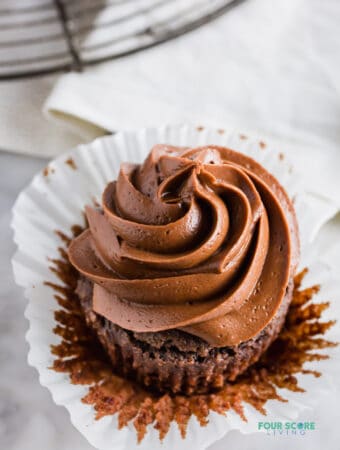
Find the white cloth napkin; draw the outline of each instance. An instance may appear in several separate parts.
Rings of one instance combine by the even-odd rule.
[[[188,122],[223,127],[235,126],[242,130],[254,130],[265,136],[273,135],[283,141],[299,143],[290,156],[299,167],[309,174],[310,184],[319,192],[339,202],[340,184],[338,173],[340,168],[340,41],[339,33],[340,5],[339,0],[288,0],[274,3],[270,0],[246,0],[219,19],[185,36],[152,49],[96,67],[81,74],[68,74],[59,79],[45,105],[47,115],[87,139],[91,139],[101,134],[118,130],[172,123]]]
[[[71,124],[80,134],[92,137],[105,130],[111,131],[172,122],[188,121],[213,125],[233,124],[245,128],[256,128],[264,132],[290,139],[298,139],[305,143],[336,145],[340,142],[340,40],[339,36],[340,4],[337,0],[287,0],[275,4],[270,0],[246,0],[219,19],[185,36],[152,49],[97,67],[82,74],[72,74],[62,77],[56,85],[45,106],[45,110],[53,117]]]

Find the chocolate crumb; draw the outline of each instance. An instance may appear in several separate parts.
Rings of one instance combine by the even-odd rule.
[[[202,126],[197,126],[196,130],[197,128],[197,131],[203,131],[204,129],[204,127]]]
[[[45,177],[49,177],[47,176],[51,173],[52,175],[55,171],[55,169],[53,167],[47,166],[43,169],[43,176]]]
[[[284,160],[285,156],[283,153],[279,153],[278,158],[279,156],[279,160],[282,160],[280,161]]]
[[[260,140],[259,145],[261,149],[265,149],[266,147],[266,143],[262,141],[261,142]]]
[[[268,400],[287,401],[278,392],[278,388],[284,388],[296,392],[305,392],[299,384],[295,374],[310,374],[316,377],[321,375],[319,371],[303,369],[305,362],[325,359],[329,356],[316,351],[338,345],[321,337],[336,321],[321,321],[321,315],[329,306],[328,302],[314,303],[312,298],[320,290],[318,285],[301,290],[301,283],[308,269],[305,269],[295,277],[293,298],[287,315],[285,324],[279,336],[258,361],[235,380],[227,384],[220,390],[214,393],[188,396],[180,395],[159,394],[149,391],[137,384],[113,373],[109,360],[93,332],[87,326],[79,298],[75,291],[78,280],[78,273],[68,261],[67,248],[73,236],[77,236],[83,229],[79,226],[73,226],[70,236],[58,231],[63,246],[59,247],[60,258],[52,260],[51,269],[61,281],[61,285],[45,282],[55,291],[55,298],[60,308],[55,312],[56,326],[54,331],[61,339],[60,344],[51,346],[51,351],[55,358],[51,369],[69,374],[71,383],[90,386],[82,402],[94,406],[96,420],[109,415],[117,414],[119,430],[132,422],[136,431],[138,442],[142,441],[150,424],[159,432],[160,441],[165,437],[173,421],[177,423],[181,434],[184,439],[190,417],[195,416],[203,427],[208,423],[208,415],[211,410],[223,415],[232,408],[245,422],[247,420],[243,407],[244,403],[250,404],[262,414],[266,414],[265,405]]]
[[[224,134],[225,132],[225,130],[223,129],[219,129],[216,131],[220,134]]]
[[[71,156],[70,158],[68,158],[65,162],[65,164],[69,165],[71,169],[72,168],[74,170],[78,169],[77,168],[76,164],[75,163],[75,162]]]
[[[239,134],[239,138],[242,140],[245,140],[249,138],[244,134]]]

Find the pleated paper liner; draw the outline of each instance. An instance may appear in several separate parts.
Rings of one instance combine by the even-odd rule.
[[[27,339],[30,347],[29,363],[38,369],[41,384],[49,388],[55,402],[66,407],[76,428],[97,448],[102,449],[206,448],[230,430],[236,429],[245,432],[253,432],[265,413],[277,420],[296,419],[303,410],[316,404],[319,396],[332,388],[333,375],[338,368],[335,360],[319,361],[336,350],[330,348],[333,344],[322,336],[332,325],[332,308],[326,321],[320,317],[328,306],[322,299],[331,300],[339,296],[339,283],[330,268],[319,262],[319,253],[311,241],[318,227],[328,219],[332,209],[326,202],[304,192],[300,177],[284,155],[284,149],[272,149],[269,143],[243,135],[236,131],[202,129],[189,126],[173,126],[117,134],[80,147],[52,161],[19,196],[13,211],[13,227],[18,250],[13,259],[14,272],[17,283],[24,287],[29,303],[25,314],[30,323]],[[285,328],[278,339],[256,365],[234,383],[228,385],[220,392],[213,395],[186,397],[181,396],[155,395],[128,381],[113,375],[108,362],[96,339],[87,329],[74,289],[76,278],[66,256],[67,240],[84,226],[83,210],[85,205],[98,200],[107,182],[116,178],[121,161],[141,162],[155,143],[191,146],[210,144],[224,145],[252,156],[276,176],[295,200],[303,246],[302,263],[309,266],[308,283],[310,289],[301,288],[297,278],[294,300],[289,312]],[[321,368],[327,375],[318,379]],[[315,287],[321,280],[323,289]]]

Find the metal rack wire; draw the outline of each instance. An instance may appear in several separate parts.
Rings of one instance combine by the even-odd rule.
[[[224,13],[240,0],[21,0],[20,3],[12,0],[0,0],[0,80],[4,80],[29,77],[61,71],[81,71],[87,66],[121,57],[156,45],[177,37],[202,25],[216,18]]]

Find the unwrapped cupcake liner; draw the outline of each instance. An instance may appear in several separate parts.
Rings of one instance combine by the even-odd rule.
[[[60,373],[50,369],[55,358],[51,352],[51,345],[59,344],[60,338],[52,331],[56,325],[54,313],[59,307],[54,297],[54,292],[45,282],[60,284],[57,277],[49,268],[49,260],[58,257],[59,240],[56,229],[68,235],[73,224],[84,225],[83,206],[100,200],[105,185],[117,177],[120,162],[142,162],[153,145],[160,143],[191,147],[211,144],[226,146],[251,156],[276,176],[294,201],[300,229],[302,253],[301,268],[307,266],[309,270],[304,285],[321,283],[322,288],[315,299],[336,299],[340,293],[340,275],[327,262],[321,248],[317,248],[313,241],[319,229],[336,211],[334,204],[323,197],[308,193],[302,175],[296,172],[293,163],[288,161],[284,154],[284,146],[275,144],[275,148],[268,142],[255,137],[246,136],[236,130],[218,130],[182,125],[126,132],[98,139],[89,144],[80,146],[50,162],[42,172],[36,175],[29,186],[19,195],[13,210],[14,239],[18,248],[13,260],[14,275],[17,283],[24,288],[28,304],[25,314],[29,322],[29,329],[26,337],[29,344],[28,363],[38,370],[40,383],[48,388],[56,404],[64,406],[69,412],[72,423],[88,440],[93,446],[101,450],[164,449],[204,449],[233,429],[248,433],[257,431],[257,423],[264,420],[263,415],[249,405],[244,404],[244,413],[249,422],[244,422],[236,412],[229,410],[225,416],[210,411],[208,425],[202,427],[193,415],[189,420],[186,438],[182,438],[176,423],[172,422],[168,433],[161,444],[158,433],[151,424],[142,442],[137,444],[136,432],[131,423],[119,431],[116,414],[96,420],[93,406],[84,404],[81,399],[88,393],[88,386],[72,385],[68,373]],[[320,362],[315,367],[325,375],[320,379],[298,375],[301,385],[306,389],[306,393],[297,393],[284,390],[277,390],[289,403],[268,400],[265,406],[269,420],[295,420],[305,409],[315,407],[320,396],[332,389],[339,364],[336,358]],[[332,304],[326,314],[333,318],[337,316]],[[334,340],[340,340],[336,328],[329,333]],[[312,368],[314,363],[307,363],[306,368]],[[328,350],[327,354],[332,354],[338,350]]]

